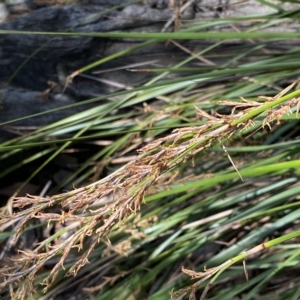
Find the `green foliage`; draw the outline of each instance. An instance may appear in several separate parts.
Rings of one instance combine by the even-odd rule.
[[[170,295],[178,299],[200,297],[208,299],[297,299],[299,295],[299,215],[300,211],[299,192],[300,143],[298,127],[299,95],[298,79],[300,74],[299,62],[300,48],[297,44],[285,50],[277,45],[299,37],[299,33],[270,33],[263,30],[277,24],[291,24],[299,18],[299,12],[278,10],[277,14],[260,17],[199,21],[173,33],[87,33],[95,37],[126,37],[142,39],[147,41],[84,67],[69,76],[69,82],[80,73],[153,44],[174,39],[215,39],[207,47],[187,56],[183,61],[167,69],[143,68],[142,72],[153,72],[153,79],[139,87],[92,99],[76,104],[95,103],[93,108],[36,130],[0,145],[0,162],[16,157],[24,149],[35,149],[35,154],[13,162],[9,168],[0,170],[0,179],[36,160],[43,158],[43,162],[32,173],[23,185],[29,182],[46,166],[67,149],[72,149],[88,141],[110,140],[80,165],[78,169],[50,191],[47,197],[31,196],[16,198],[12,204],[16,212],[11,216],[10,203],[3,209],[0,224],[5,230],[1,235],[1,241],[10,236],[11,243],[16,243],[24,231],[34,228],[30,222],[34,217],[41,220],[40,226],[56,223],[58,230],[31,250],[24,250],[13,257],[14,261],[11,266],[3,266],[2,298],[24,298],[32,294],[32,299],[45,299],[40,284],[46,285],[44,291],[49,298],[75,290],[84,299],[91,295],[96,299],[168,299]],[[241,33],[216,31],[219,25],[238,26],[243,23],[248,25]],[[185,68],[186,64],[193,60],[205,61],[207,65],[195,68]],[[60,193],[65,186],[74,182],[81,187],[68,192]],[[106,177],[97,177],[99,165],[109,173]],[[224,47],[234,39],[239,41],[233,49]],[[166,79],[167,74],[180,72],[180,77]],[[93,184],[85,184],[89,178],[94,178]],[[8,227],[14,219],[14,232]],[[217,58],[223,62],[217,65],[212,62]],[[103,103],[104,98],[115,100]],[[65,36],[72,33],[58,33]]]

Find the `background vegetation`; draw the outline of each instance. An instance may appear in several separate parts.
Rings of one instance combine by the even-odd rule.
[[[2,209],[0,238],[2,242],[1,297],[5,299],[57,299],[61,296],[77,299],[182,299],[260,299],[298,299],[300,294],[299,281],[299,215],[300,211],[299,190],[299,89],[300,57],[299,33],[293,31],[278,33],[271,30],[273,25],[289,28],[299,21],[300,10],[283,10],[279,2],[274,14],[263,17],[225,18],[183,23],[174,33],[126,33],[88,34],[97,37],[128,37],[142,40],[138,46],[102,59],[70,75],[69,80],[100,65],[156,43],[175,43],[188,54],[181,62],[166,69],[154,67],[130,69],[131,72],[148,72],[154,76],[148,82],[136,88],[128,87],[116,93],[84,101],[78,104],[95,103],[94,107],[58,122],[35,130],[0,145],[1,180],[24,170],[31,170],[19,190],[37,178],[45,169],[51,172],[51,166],[59,161],[70,163],[69,172],[58,184],[45,185],[39,196],[11,198]],[[183,40],[209,40],[207,46],[197,53],[183,47]],[[194,67],[185,67],[191,61],[196,62]]]

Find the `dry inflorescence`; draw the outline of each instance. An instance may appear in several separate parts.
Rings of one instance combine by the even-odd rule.
[[[15,290],[14,299],[22,298],[29,292],[34,290],[33,283],[35,276],[52,257],[57,256],[61,257],[43,283],[48,288],[55,280],[66,259],[74,248],[82,249],[85,238],[90,237],[89,245],[78,260],[68,271],[68,275],[76,275],[81,268],[88,262],[88,258],[95,248],[100,239],[109,238],[109,233],[138,211],[149,188],[155,185],[160,177],[188,159],[192,159],[197,153],[204,150],[214,143],[230,138],[234,134],[253,124],[255,117],[262,113],[267,112],[265,119],[262,123],[262,127],[282,118],[283,114],[291,110],[294,105],[298,113],[299,105],[299,98],[295,98],[279,108],[271,110],[271,101],[267,101],[269,108],[263,109],[267,104],[242,99],[244,103],[221,103],[234,107],[230,116],[216,115],[212,116],[197,108],[198,113],[200,117],[207,120],[204,125],[196,127],[188,127],[175,130],[168,136],[155,140],[139,150],[138,157],[107,177],[86,187],[79,188],[72,191],[50,197],[27,196],[15,199],[12,207],[19,212],[11,214],[2,214],[0,222],[2,226],[15,219],[20,220],[15,229],[15,233],[12,243],[16,242],[24,230],[29,220],[37,218],[49,223],[56,222],[63,224],[76,223],[76,227],[67,238],[63,239],[55,245],[51,244],[50,239],[39,244],[32,250],[20,251],[18,258],[12,260],[16,263],[13,268],[3,268],[0,272],[4,274],[5,279],[0,285],[0,289],[9,286],[12,294]],[[60,206],[61,213],[46,212],[53,205]],[[202,275],[208,279],[212,273],[208,270]],[[113,201],[106,202],[101,200],[111,196]],[[22,279],[22,283],[16,288],[16,283]],[[273,98],[274,102],[278,98]],[[238,108],[239,112],[235,113]]]

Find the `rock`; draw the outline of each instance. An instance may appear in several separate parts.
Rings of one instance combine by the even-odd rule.
[[[185,53],[171,44],[159,43],[108,63],[103,64],[95,69],[85,73],[81,76],[76,76],[62,96],[66,77],[75,71],[102,58],[139,44],[141,41],[126,39],[110,39],[86,37],[52,37],[44,35],[8,35],[1,35],[0,46],[0,90],[2,87],[2,111],[0,108],[0,123],[70,103],[113,92],[125,86],[135,86],[148,80],[150,75],[146,73],[131,72],[126,69],[127,65],[142,63],[146,61],[162,68],[171,66],[182,60]],[[85,32],[104,32],[120,30],[125,31],[131,30],[138,31],[161,31],[167,21],[173,19],[179,2],[175,1],[173,6],[167,0],[145,0],[147,5],[139,4],[133,4],[128,0],[83,0],[67,5],[59,5],[61,0],[17,0],[6,4],[8,11],[21,4],[30,12],[9,19],[5,22],[0,24],[0,30],[16,30],[60,32],[64,31]],[[184,1],[188,5],[189,13],[183,17],[195,17],[195,23],[199,19],[251,15],[274,13],[274,8],[254,0],[239,3],[227,0],[197,0],[192,3]],[[19,121],[17,125],[38,126],[48,124],[75,112],[71,109],[40,117]],[[206,47],[212,42],[208,41],[181,41],[180,43],[193,50]],[[298,31],[300,26],[296,21],[293,26],[283,30]],[[284,42],[278,42],[277,47],[292,47],[291,43]],[[49,102],[38,96],[49,91]],[[284,9],[287,5],[299,8],[299,4],[284,3],[280,6]],[[233,30],[229,26],[221,25],[216,30]],[[55,82],[55,88],[49,87],[49,82]],[[173,24],[165,30],[174,30]],[[274,27],[276,31],[284,29],[280,28]],[[101,73],[94,74],[94,70]],[[221,46],[226,48],[226,43]]]

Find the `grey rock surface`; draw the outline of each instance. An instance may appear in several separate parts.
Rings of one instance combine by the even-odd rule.
[[[2,100],[2,109],[0,109],[0,123],[4,122],[45,110],[116,91],[123,86],[135,86],[144,82],[148,79],[148,75],[130,72],[126,69],[126,65],[143,63],[148,61],[157,67],[168,67],[181,60],[183,53],[177,47],[163,43],[139,50],[132,54],[105,64],[95,70],[101,72],[94,75],[91,71],[84,76],[77,76],[61,97],[65,77],[78,69],[102,58],[141,43],[130,39],[120,40],[99,39],[88,37],[51,37],[43,35],[8,35],[1,35],[0,46],[0,85]],[[67,31],[86,32],[105,32],[118,30],[129,31],[161,31],[165,25],[174,15],[177,1],[172,1],[173,7],[167,0],[145,0],[131,5],[132,1],[105,0],[84,0],[68,5],[62,6],[58,5],[48,6],[34,0],[22,0],[22,4],[12,1],[4,8],[8,11],[16,11],[16,5],[23,5],[29,12],[15,16],[0,24],[0,30],[50,31],[55,32]],[[195,18],[194,22],[208,18],[221,18],[226,15],[235,17],[267,14],[276,12],[275,8],[254,0],[245,1],[237,4],[236,1],[222,0],[197,0],[193,1],[183,1],[188,4],[189,12],[185,18]],[[17,122],[16,124],[36,126],[50,123],[75,112],[70,109],[30,120]],[[187,41],[182,43],[192,50],[207,47],[210,41]],[[49,93],[50,101],[46,102],[39,95],[49,87],[49,81],[55,82],[58,86]],[[299,30],[299,24],[295,22],[294,26],[285,28],[279,27],[274,30],[294,31]],[[281,9],[289,8],[300,9],[300,4],[285,3]],[[233,30],[228,26],[223,26],[217,30]],[[117,82],[120,87],[106,83],[111,81]],[[281,47],[291,47],[286,43],[282,43]],[[12,78],[13,73],[19,69],[18,73]],[[173,30],[172,24],[166,30]],[[269,1],[277,4],[275,0]]]

